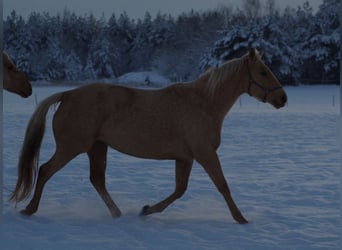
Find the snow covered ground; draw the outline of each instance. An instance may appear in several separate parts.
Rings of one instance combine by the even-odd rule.
[[[33,96],[26,100],[4,92],[4,204],[0,240],[1,249],[36,249],[234,249],[340,249],[340,152],[338,140],[338,122],[340,110],[340,94],[338,86],[286,87],[289,99],[288,105],[280,110],[275,110],[267,104],[260,103],[246,95],[242,96],[226,118],[219,155],[234,198],[243,213],[250,223],[246,225],[235,224],[223,200],[201,167],[195,163],[190,180],[189,187],[185,195],[160,214],[142,218],[138,216],[142,206],[156,202],[168,195],[173,190],[174,176],[173,162],[138,159],[108,150],[107,188],[124,214],[118,219],[112,219],[104,204],[88,180],[88,164],[86,156],[79,156],[51,179],[46,186],[38,212],[33,217],[25,217],[18,213],[28,202],[20,203],[17,208],[7,200],[16,182],[16,166],[27,122],[36,105],[35,100],[40,100],[52,93],[67,89],[53,87],[35,88]],[[51,131],[51,115],[50,111],[41,153],[41,162],[47,161],[54,149],[54,143]]]

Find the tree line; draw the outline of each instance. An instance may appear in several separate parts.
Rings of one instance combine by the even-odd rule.
[[[124,12],[117,16],[113,13],[107,21],[104,17],[98,18],[91,14],[78,15],[66,9],[61,13],[54,15],[44,12],[33,12],[25,19],[14,11],[4,19],[4,47],[20,69],[33,81],[39,80],[56,81],[76,81],[108,78],[113,79],[128,72],[139,71],[155,71],[174,81],[184,81],[194,79],[209,67],[218,65],[228,60],[246,53],[248,47],[255,47],[265,52],[264,59],[283,84],[314,83],[339,83],[340,37],[339,0],[323,0],[315,14],[309,2],[297,7],[288,7],[281,11],[276,8],[274,0],[267,0],[265,5],[260,4],[260,0],[244,0],[242,8],[234,8],[228,5],[222,5],[213,10],[185,12],[176,17],[160,12],[153,17],[148,11],[142,19],[132,19]]]

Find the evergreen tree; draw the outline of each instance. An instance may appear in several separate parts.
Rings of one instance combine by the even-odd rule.
[[[201,62],[201,67],[203,71],[207,68],[220,65],[230,59],[241,56],[247,52],[249,47],[253,47],[265,51],[264,61],[270,67],[282,83],[293,84],[299,76],[296,65],[298,60],[295,51],[286,43],[287,37],[277,24],[268,16],[261,18],[260,24],[254,21],[250,21],[246,26],[235,26],[228,30],[223,38],[216,42],[215,46],[212,50]]]
[[[135,38],[135,29],[134,31],[135,26],[134,22],[129,18],[126,12],[123,12],[117,20],[115,16],[116,15],[112,15],[108,23],[108,30],[107,32],[108,40],[112,47],[116,49],[115,53],[116,57],[116,62],[113,66],[113,71],[115,76],[119,76],[130,71],[130,66],[132,59],[131,54],[130,54],[133,47],[133,43]]]
[[[339,82],[340,54],[340,25],[339,12],[341,8],[339,0],[324,0],[320,6],[315,18],[314,19],[313,31],[311,32],[311,36],[307,41],[303,42],[302,46],[305,53],[303,56],[303,62],[307,65],[307,69],[303,74],[303,78],[310,82],[316,83],[329,82]]]
[[[135,37],[131,44],[130,55],[132,55],[132,58],[130,66],[133,71],[138,70],[147,70],[148,68],[147,64],[150,59],[154,49],[152,30],[153,28],[152,17],[150,13],[146,12],[143,20],[139,19],[136,25],[135,30]]]
[[[101,35],[93,41],[92,41],[88,55],[88,58],[85,72],[89,72],[88,79],[111,78],[115,77],[114,76],[113,64],[118,62],[116,59],[116,52],[106,37]]]
[[[339,0],[324,0],[315,14],[308,1],[297,8],[287,8],[281,14],[275,7],[274,0],[267,0],[263,11],[260,0],[244,0],[242,9],[234,9],[228,6],[222,6],[213,10],[200,12],[192,11],[180,15],[176,18],[159,12],[154,19],[147,11],[144,18],[136,22],[128,17],[126,12],[120,14],[118,19],[114,14],[106,21],[104,17],[97,18],[91,14],[80,16],[66,9],[60,14],[51,17],[48,13],[31,13],[28,18],[24,19],[13,11],[4,21],[4,47],[14,60],[18,68],[28,75],[31,80],[79,80],[117,77],[127,72],[145,70],[154,70],[175,81],[185,81],[195,78],[207,67],[218,65],[225,61],[243,55],[250,45],[265,51],[265,61],[283,83],[292,84],[296,82],[337,82],[339,78],[340,38]]]
[[[15,11],[13,10],[9,16],[8,16],[4,22],[4,31],[3,31],[5,36],[4,43],[4,47],[9,53],[10,54],[14,54],[17,49],[19,49],[20,45],[19,41],[21,37],[21,35],[24,31],[25,27],[25,22],[22,17],[17,15]]]

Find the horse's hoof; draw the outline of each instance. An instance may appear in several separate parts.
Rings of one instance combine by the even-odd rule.
[[[246,219],[242,217],[242,219],[241,217],[238,221],[239,224],[248,224],[248,221]]]
[[[150,206],[149,205],[145,205],[142,209],[139,215],[141,216],[145,216],[149,214],[148,209],[149,211]]]
[[[117,218],[121,217],[122,213],[119,211],[120,212],[111,213],[112,218],[116,219]]]
[[[247,224],[248,222],[243,216],[240,211],[237,213],[238,214],[234,216],[234,219],[240,224]]]
[[[239,210],[238,210],[234,213],[232,213],[232,215],[235,221],[240,224],[247,224],[248,222]]]
[[[33,213],[30,212],[26,209],[24,209],[20,211],[21,214],[27,216],[31,216]]]

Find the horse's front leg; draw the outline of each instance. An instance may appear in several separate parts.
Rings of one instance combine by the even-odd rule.
[[[249,223],[243,216],[236,205],[231,195],[229,187],[227,182],[224,177],[219,159],[216,152],[213,150],[208,150],[204,152],[204,151],[199,152],[195,155],[195,159],[202,165],[215,185],[218,190],[223,196],[230,210],[232,216],[238,223],[243,224]]]
[[[184,194],[187,188],[190,173],[192,168],[193,160],[186,161],[182,161],[176,160],[175,175],[175,181],[176,183],[174,192],[168,197],[164,200],[152,206],[147,205],[143,207],[143,208],[140,215],[148,215],[154,213],[161,212],[173,202]]]

